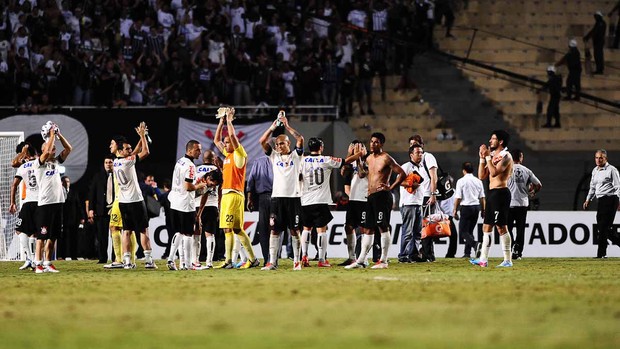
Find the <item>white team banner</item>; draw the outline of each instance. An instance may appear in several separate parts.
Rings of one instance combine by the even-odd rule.
[[[532,211],[528,213],[523,253],[524,257],[596,257],[597,247],[595,242],[596,222],[596,212],[548,211]],[[328,257],[339,258],[347,258],[348,254],[345,241],[346,237],[344,228],[345,212],[336,211],[332,213],[334,218],[328,226]],[[161,256],[168,241],[168,234],[165,227],[165,218],[163,212],[160,216],[150,220],[150,232],[154,256]],[[396,258],[400,248],[400,240],[402,219],[399,211],[394,211],[391,216],[392,238],[392,244],[389,251],[389,258]],[[258,217],[258,212],[245,212],[245,223],[246,231],[254,243],[254,251],[258,258],[262,258],[261,250],[255,237]],[[448,245],[448,238],[442,238],[435,246],[435,253],[437,257],[445,257]],[[490,252],[490,257],[501,257],[502,253],[497,236],[495,234]],[[620,247],[610,244],[607,249],[607,257],[620,257]],[[480,219],[475,237],[477,241],[481,241],[482,221]],[[464,245],[459,242],[457,249],[457,258],[463,255]],[[614,224],[614,228],[616,232],[620,229],[619,214]],[[317,253],[311,244],[308,252],[311,257]],[[458,221],[455,222],[458,230]]]
[[[183,118],[179,118],[179,124],[177,142],[177,158],[182,157],[185,153],[185,147],[188,141],[194,139],[200,142],[203,150],[212,150],[222,156],[214,143],[214,138],[217,126],[217,123],[211,123],[201,122]],[[237,136],[240,142],[248,154],[248,162],[247,173],[249,173],[253,159],[256,159],[265,154],[259,143],[260,136],[271,126],[272,122],[264,122],[251,125],[234,125]],[[222,138],[227,137],[227,131],[224,127]]]

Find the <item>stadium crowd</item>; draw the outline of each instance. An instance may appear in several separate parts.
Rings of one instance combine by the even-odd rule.
[[[239,106],[260,104],[279,105],[342,105],[341,113],[350,114],[353,100],[366,96],[368,112],[372,112],[370,95],[373,76],[384,77],[387,71],[398,74],[407,70],[416,49],[407,43],[421,43],[423,47],[431,44],[435,18],[446,18],[446,26],[452,26],[452,0],[436,0],[389,1],[385,0],[356,1],[204,0],[105,0],[83,1],[55,0],[0,0],[0,105],[18,107],[24,112],[43,112],[60,105],[93,106],[162,106],[175,107],[232,104]],[[385,80],[381,79],[382,93],[385,99]]]

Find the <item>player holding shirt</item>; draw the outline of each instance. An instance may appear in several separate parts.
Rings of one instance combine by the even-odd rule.
[[[36,178],[39,188],[38,204],[36,217],[37,229],[37,236],[35,258],[35,273],[58,272],[51,262],[54,251],[55,240],[59,237],[62,229],[63,204],[65,200],[63,190],[59,169],[60,164],[64,162],[72,150],[71,146],[63,135],[59,132],[58,127],[55,125],[49,129],[49,137],[42,147],[42,152],[38,159],[33,162]],[[57,157],[55,143],[57,137],[60,140],[64,149]],[[41,261],[45,249],[45,261]]]
[[[500,242],[504,257],[504,261],[496,267],[513,267],[511,252],[511,238],[507,227],[511,198],[510,190],[508,188],[508,180],[513,171],[513,160],[511,155],[507,148],[510,137],[506,131],[502,130],[497,130],[493,132],[489,141],[489,148],[484,144],[480,146],[479,152],[480,160],[478,171],[478,176],[481,181],[489,177],[489,193],[488,191],[483,226],[483,239],[480,259],[470,259],[471,264],[483,267],[487,267],[488,263],[488,255],[491,243],[491,235],[495,226],[500,236]]]
[[[247,160],[247,154],[238,139],[232,122],[234,117],[234,108],[219,108],[224,110],[225,115],[221,115],[219,109],[220,121],[217,127],[214,139],[215,144],[225,157],[223,164],[223,174],[221,208],[220,217],[220,228],[224,229],[225,234],[226,254],[226,261],[217,268],[232,269],[232,252],[234,241],[234,234],[238,235],[239,239],[249,255],[249,260],[239,268],[244,269],[259,266],[260,262],[256,259],[248,236],[244,229],[244,220],[245,198],[244,194],[245,186],[245,179]],[[222,140],[222,134],[224,123],[226,123],[228,135]]]
[[[291,127],[282,110],[271,126],[263,134],[260,139],[260,143],[268,157],[270,157],[273,168],[273,184],[270,212],[270,222],[269,261],[261,270],[275,270],[277,266],[277,256],[280,244],[279,235],[289,227],[292,241],[294,260],[294,269],[298,271],[301,267],[300,258],[300,239],[301,191],[299,179],[299,172],[302,159],[304,138],[301,134]],[[289,138],[284,133],[274,138],[274,148],[269,143],[272,133],[280,122],[284,127],[296,140],[295,148],[291,150]]]

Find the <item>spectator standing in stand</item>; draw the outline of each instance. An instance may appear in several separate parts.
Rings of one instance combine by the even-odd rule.
[[[556,73],[556,68],[552,65],[547,68],[548,79],[542,90],[548,91],[549,95],[549,99],[547,109],[547,122],[541,127],[548,128],[553,127],[557,128],[561,127],[560,124],[560,115],[559,106],[561,97],[562,79],[560,75]],[[552,118],[555,120],[555,124],[552,127],[551,122]]]
[[[585,42],[592,40],[593,53],[596,66],[596,70],[592,74],[604,74],[604,49],[605,39],[607,27],[606,23],[603,18],[603,15],[601,11],[597,11],[594,15],[595,23],[593,27],[583,38]]]
[[[577,41],[572,38],[569,42],[569,51],[562,57],[563,58],[554,65],[557,67],[566,64],[568,71],[568,75],[566,79],[566,91],[567,93],[566,100],[570,100],[572,99],[577,101],[580,99],[582,64],[581,66],[580,52],[577,46]]]

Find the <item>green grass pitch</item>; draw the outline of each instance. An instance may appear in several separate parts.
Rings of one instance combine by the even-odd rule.
[[[519,261],[510,269],[473,267],[464,259],[439,259],[436,263],[413,264],[392,263],[387,270],[345,270],[339,266],[328,269],[309,268],[294,272],[290,261],[283,261],[279,271],[240,270],[167,271],[163,261],[158,261],[158,271],[145,270],[141,261],[136,270],[104,270],[92,261],[60,261],[55,264],[61,272],[57,274],[36,274],[17,270],[21,262],[0,262],[0,348],[56,349],[89,348],[123,349],[158,348],[430,348],[620,348],[620,259],[551,259],[533,258]],[[493,258],[489,264],[495,266],[501,261]]]

